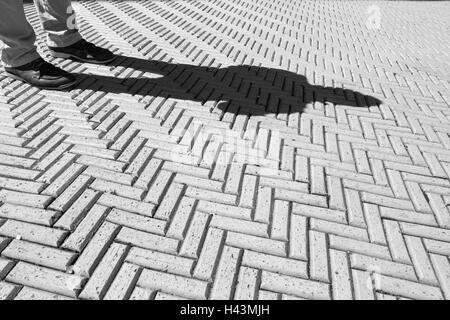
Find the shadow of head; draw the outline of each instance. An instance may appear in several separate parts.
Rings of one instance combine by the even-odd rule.
[[[316,103],[327,105],[338,105],[354,107],[364,107],[377,106],[382,102],[378,99],[352,90],[309,84],[305,76],[284,70],[257,66],[244,65],[221,67],[213,67],[178,64],[160,61],[153,61],[123,56],[117,56],[116,60],[111,63],[112,75],[108,76],[92,74],[80,74],[81,80],[76,89],[90,89],[94,86],[98,90],[110,93],[125,93],[134,95],[151,96],[198,102],[203,104],[210,101],[215,109],[235,114],[256,115],[301,113],[307,104]]]

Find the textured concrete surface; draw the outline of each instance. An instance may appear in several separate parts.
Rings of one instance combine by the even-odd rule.
[[[450,299],[450,207],[449,6],[447,2],[415,2],[213,0],[205,1],[82,1],[74,4],[84,37],[121,55],[111,66],[95,66],[49,58],[44,37],[31,4],[26,6],[27,15],[39,34],[40,50],[49,60],[80,76],[80,86],[69,92],[40,91],[0,75],[0,299],[302,299]]]

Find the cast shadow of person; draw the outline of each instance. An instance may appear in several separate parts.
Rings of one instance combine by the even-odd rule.
[[[118,56],[110,65],[113,72],[117,72],[120,77],[116,77],[114,73],[110,76],[91,74],[79,74],[80,82],[75,89],[92,89],[119,94],[123,93],[142,96],[151,96],[198,102],[204,104],[208,102],[212,103],[213,107],[225,112],[255,116],[301,113],[308,103],[316,102],[354,107],[364,107],[377,106],[382,102],[375,97],[366,95],[352,90],[314,85],[309,84],[305,76],[284,70],[246,65],[229,66],[221,68],[172,63],[122,56]]]

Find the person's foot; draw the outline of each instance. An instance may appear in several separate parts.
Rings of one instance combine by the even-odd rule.
[[[77,80],[75,76],[47,62],[41,58],[39,58],[29,63],[18,67],[5,67],[6,74],[12,78],[29,84],[40,89],[55,90],[61,90],[70,88],[76,84]]]
[[[110,62],[115,59],[115,55],[110,51],[106,49],[97,46],[83,39],[70,46],[66,47],[49,47],[51,55],[55,57],[61,58],[72,59],[81,62],[91,63],[98,64],[105,64]]]

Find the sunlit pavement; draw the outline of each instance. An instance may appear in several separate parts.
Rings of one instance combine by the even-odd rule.
[[[284,0],[118,1],[83,1],[74,3],[81,31],[86,39],[113,50],[119,57],[109,66],[90,65],[50,58],[33,5],[26,4],[27,15],[38,33],[40,52],[48,60],[78,75],[80,82],[75,89],[65,92],[40,91],[0,74],[0,299],[377,299],[450,299],[450,178],[449,2],[295,1]]]

